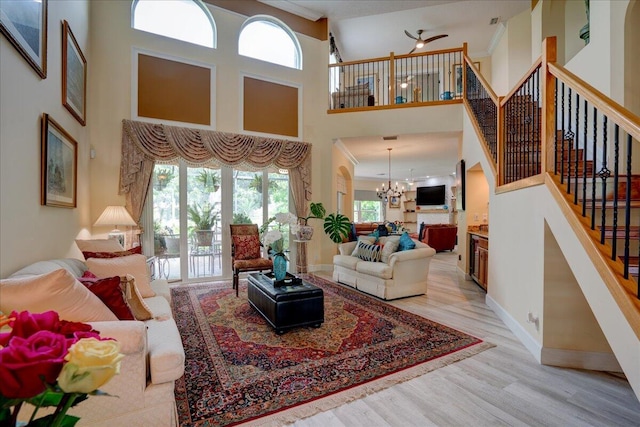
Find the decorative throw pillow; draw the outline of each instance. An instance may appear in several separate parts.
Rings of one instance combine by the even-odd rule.
[[[360,240],[357,245],[357,257],[365,261],[370,261],[375,262],[379,261],[380,257],[380,246],[373,243],[366,243]]]
[[[381,262],[386,263],[388,263],[390,255],[397,251],[398,249],[399,244],[399,240],[387,240],[382,249],[380,257]]]
[[[82,252],[85,259],[94,258],[113,258],[126,256],[136,254],[142,254],[142,248],[143,247],[139,246],[128,250],[111,252],[99,251],[101,252],[85,251]]]
[[[81,252],[111,252],[124,251],[124,249],[117,240],[113,239],[92,239],[88,240],[76,239],[75,241],[77,245]]]
[[[368,235],[366,236],[358,236],[357,242],[358,242],[354,248],[354,249],[351,254],[351,256],[357,256],[358,250],[358,243],[363,242],[371,244],[375,243],[376,239],[374,236],[370,236]]]
[[[146,257],[143,255],[136,254],[121,257],[111,258],[89,258],[86,262],[88,269],[98,277],[103,278],[111,277],[115,275],[122,276],[129,274],[135,277],[137,286],[143,298],[152,297],[156,295],[150,285],[149,278],[149,274],[146,262]]]
[[[415,243],[410,237],[407,232],[404,232],[401,236],[399,242],[398,251],[402,251],[407,250],[414,249],[416,245]]]
[[[64,269],[60,269],[41,275],[25,276],[0,280],[0,312],[9,313],[13,310],[20,311],[27,310],[36,313],[52,310],[56,311],[63,320],[79,322],[118,320],[112,311],[82,284],[68,271]]]
[[[239,260],[253,259],[261,257],[260,244],[259,237],[256,235],[233,235],[234,253],[234,259]]]
[[[101,279],[88,277],[88,273],[92,274],[88,270],[83,277],[77,279],[84,285],[95,295],[116,315],[119,320],[136,320],[131,310],[128,305],[121,287],[121,278],[117,276]]]
[[[152,319],[154,317],[150,309],[143,299],[139,291],[135,277],[127,273],[127,275],[120,277],[121,283],[121,288],[124,293],[128,305],[136,320],[140,320],[140,321]]]

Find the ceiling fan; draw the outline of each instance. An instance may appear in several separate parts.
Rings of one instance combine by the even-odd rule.
[[[405,34],[410,38],[416,40],[415,46],[409,53],[409,54],[413,53],[416,49],[420,49],[426,44],[444,37],[448,37],[448,34],[442,34],[431,37],[423,40],[420,35],[427,30],[421,29],[417,30],[418,37],[416,37],[410,33],[406,30],[404,30]]]

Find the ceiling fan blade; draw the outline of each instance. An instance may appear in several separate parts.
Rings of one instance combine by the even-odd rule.
[[[407,30],[404,30],[405,34],[409,37],[415,40],[418,40],[418,38],[409,33]]]
[[[409,54],[413,53],[416,49],[415,47],[407,54]]]
[[[435,36],[429,38],[425,40],[424,41],[425,44],[449,36],[446,34],[443,34]]]

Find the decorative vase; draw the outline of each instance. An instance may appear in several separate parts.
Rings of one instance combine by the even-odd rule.
[[[301,225],[296,233],[296,239],[300,241],[306,241],[311,240],[314,230],[312,226],[305,225]]]
[[[276,281],[282,280],[286,277],[287,261],[286,257],[282,254],[273,254],[273,271]]]

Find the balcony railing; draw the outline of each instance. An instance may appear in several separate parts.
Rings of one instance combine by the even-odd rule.
[[[333,64],[329,65],[329,86],[330,90],[328,102],[330,113],[363,110],[420,106],[438,103],[461,103],[463,91],[463,59],[466,48],[466,44],[461,48],[397,56],[392,53],[387,57]]]

